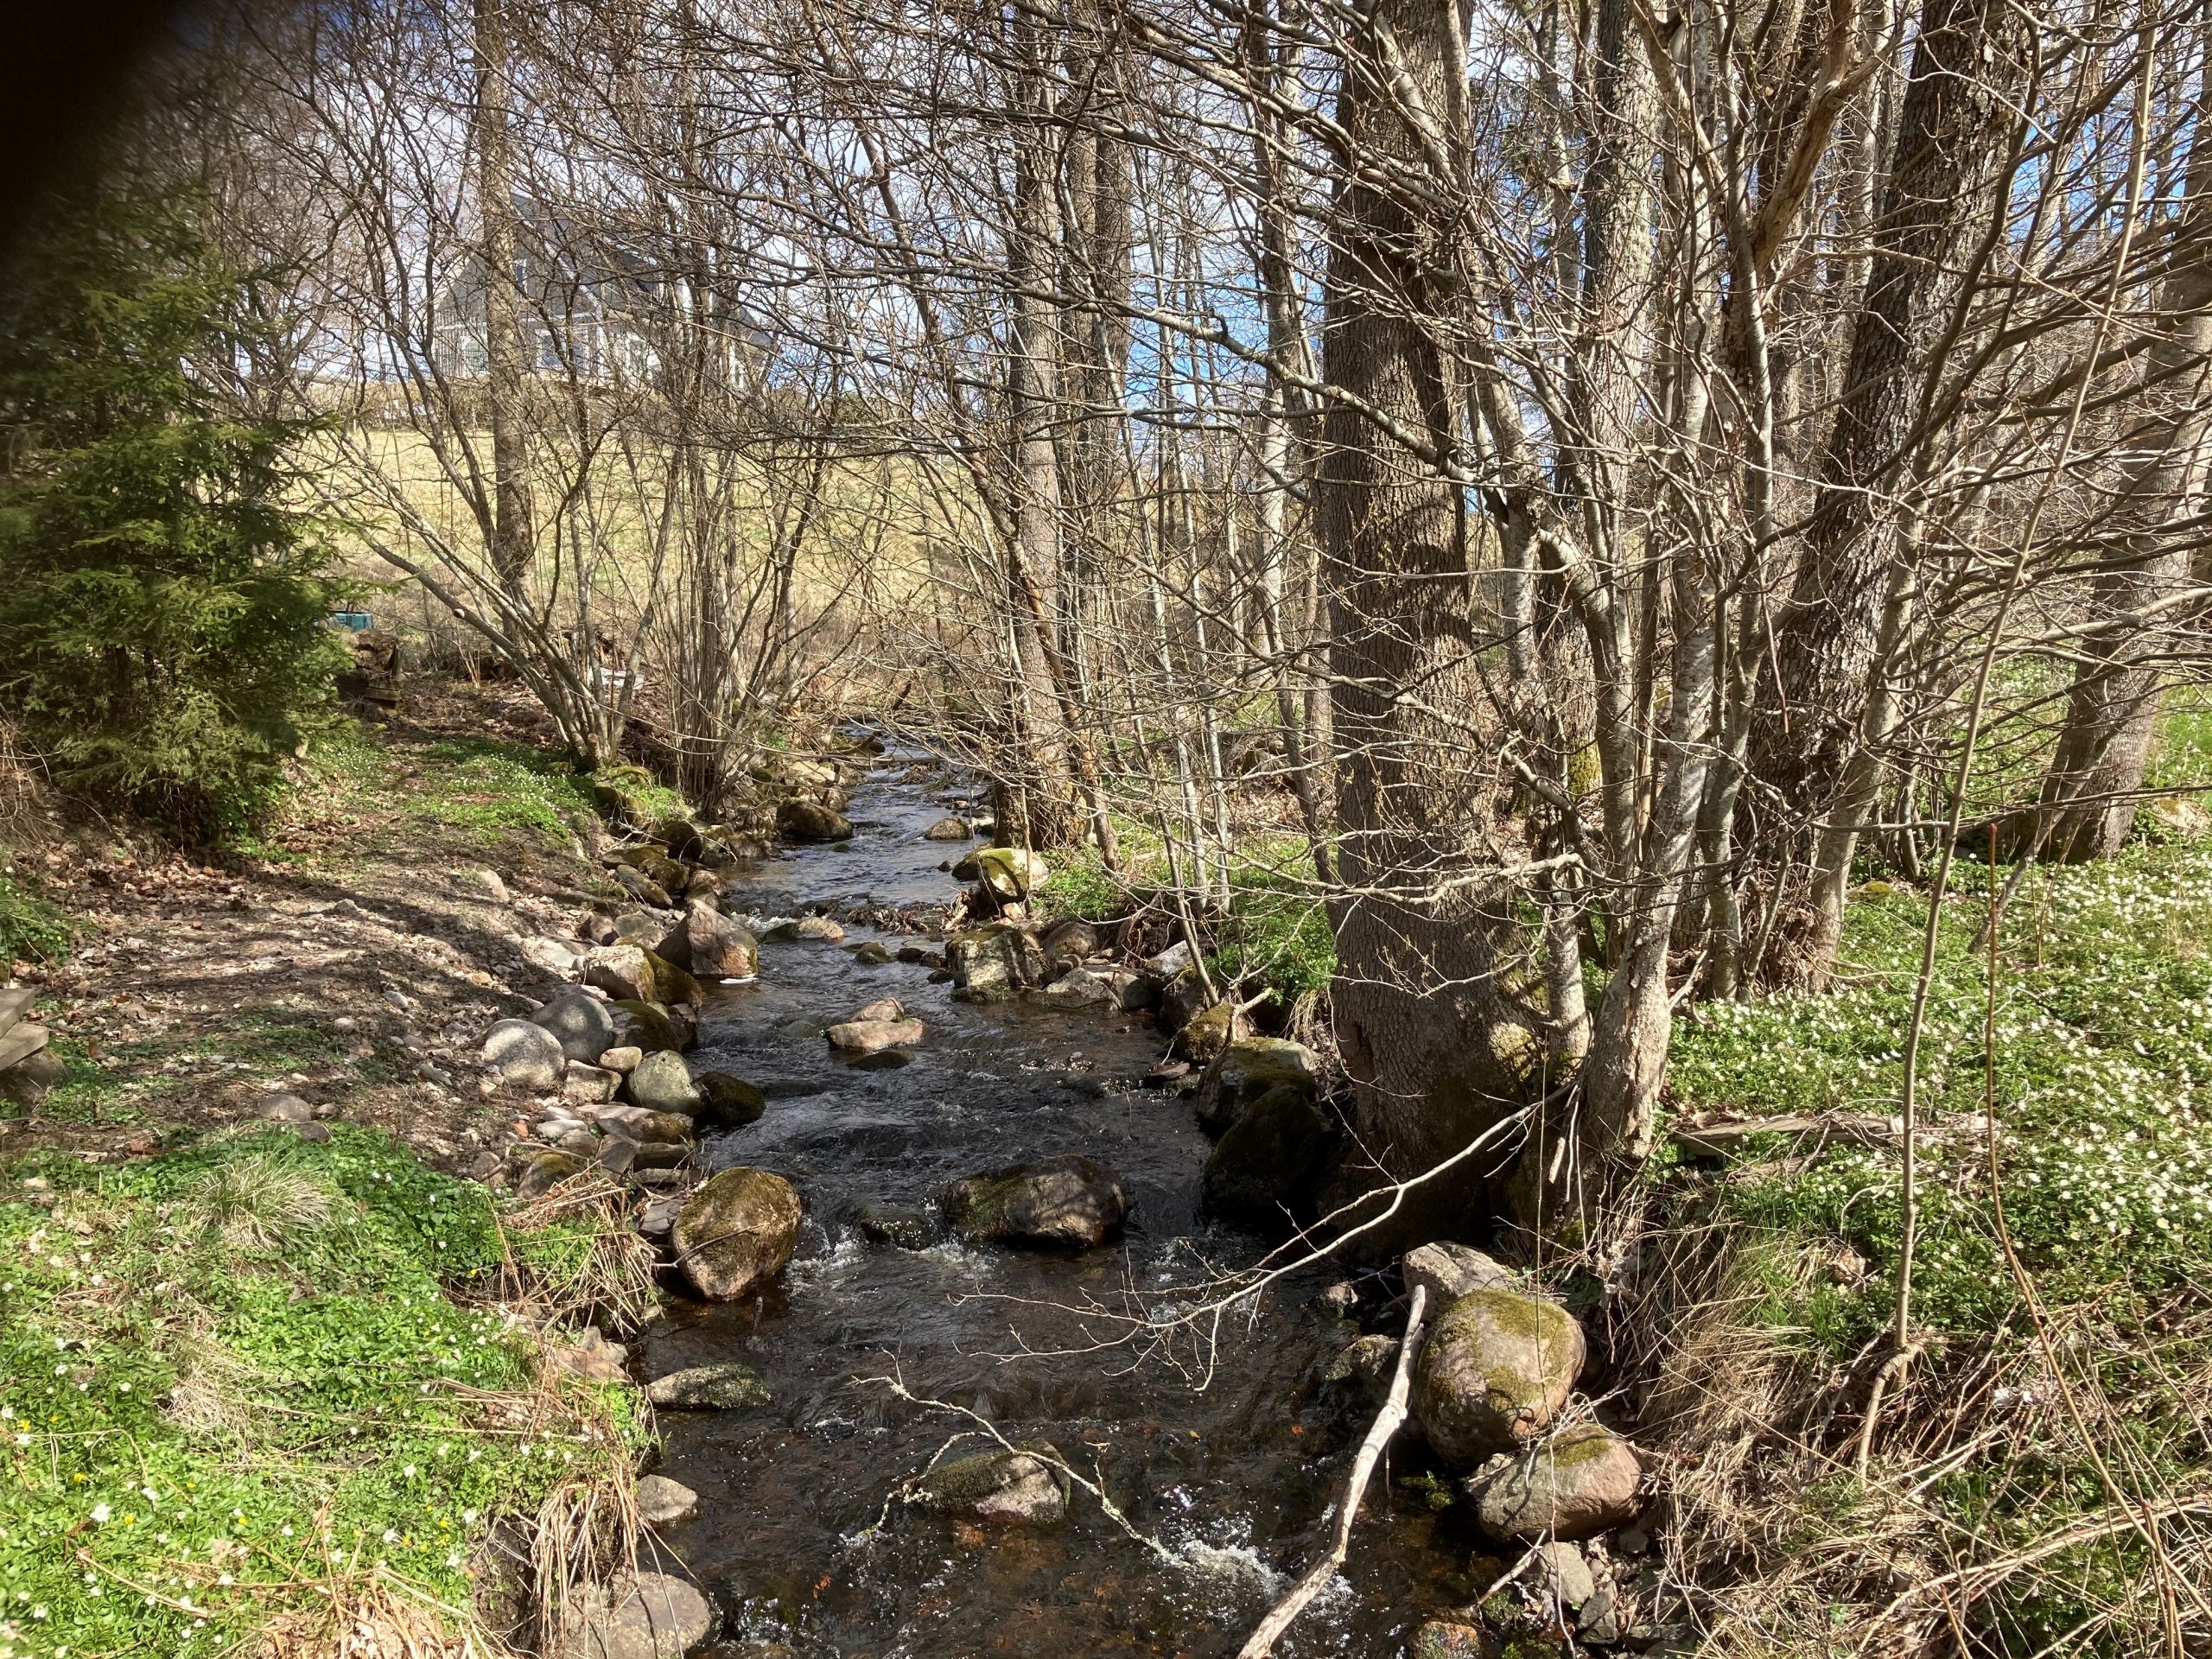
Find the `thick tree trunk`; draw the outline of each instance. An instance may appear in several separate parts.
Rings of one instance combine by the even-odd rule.
[[[2126,436],[2116,512],[2117,557],[2094,583],[2088,616],[2100,628],[2084,639],[2060,743],[2043,790],[2043,855],[2071,862],[2115,855],[2132,832],[2154,734],[2164,677],[2148,660],[2186,614],[2172,607],[2195,586],[2190,565],[2200,534],[2187,524],[2200,509],[2212,423],[2212,137],[2199,123],[2193,130],[2185,207],[2173,226],[2172,240],[2184,251],[2160,283],[2156,310],[2166,325],[2145,360],[2148,411]]]
[[[1776,619],[1751,736],[1750,767],[1760,787],[1762,822],[1783,823],[1783,836],[1758,850],[1772,880],[1783,863],[1808,872],[1820,834],[1854,831],[1842,790],[1863,731],[1897,544],[1897,493],[1909,461],[1933,327],[1955,296],[1960,244],[1986,201],[2018,113],[2009,90],[2021,79],[2025,43],[2018,16],[1999,0],[1925,0],[1891,165],[1882,186],[1864,307],[1854,326],[1838,412],[1823,455],[1808,528],[1788,598]],[[1746,965],[1770,981],[1818,981],[1827,966],[1815,912],[1801,885],[1771,897],[1782,909],[1769,962]]]
[[[1331,904],[1340,966],[1332,992],[1338,1041],[1356,1085],[1361,1138],[1390,1176],[1414,1174],[1464,1147],[1519,1098],[1541,1048],[1528,1014],[1500,982],[1504,942],[1518,933],[1491,836],[1495,806],[1480,782],[1479,736],[1450,720],[1481,707],[1471,658],[1467,551],[1459,490],[1437,466],[1454,453],[1458,386],[1437,326],[1457,308],[1443,209],[1457,182],[1433,169],[1434,144],[1458,144],[1461,51],[1450,8],[1378,0],[1347,49],[1336,116],[1363,169],[1339,186],[1325,291],[1323,379],[1346,396],[1326,412],[1317,477],[1316,524],[1332,592],[1342,895]],[[1432,451],[1425,456],[1359,410],[1363,405]],[[1421,186],[1395,191],[1385,181],[1393,165],[1415,173]]]
[[[486,396],[492,448],[493,497],[486,528],[490,556],[499,580],[518,602],[525,602],[535,556],[523,397],[526,364],[518,279],[518,247],[511,121],[511,51],[500,9],[505,0],[475,0],[474,10],[475,87],[474,134],[481,226]]]

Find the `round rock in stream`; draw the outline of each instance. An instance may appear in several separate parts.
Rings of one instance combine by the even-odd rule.
[[[1028,1451],[1001,1449],[943,1464],[917,1479],[909,1500],[945,1514],[980,1522],[1038,1527],[1056,1525],[1066,1517],[1070,1485],[1065,1475],[1045,1459]]]
[[[699,1073],[694,1080],[701,1100],[694,1118],[698,1131],[724,1130],[743,1127],[758,1121],[766,1112],[766,1098],[759,1087],[726,1072],[709,1071]]]
[[[1641,1464],[1634,1449],[1600,1424],[1584,1422],[1532,1450],[1497,1457],[1465,1484],[1484,1530],[1502,1540],[1527,1541],[1548,1536],[1565,1540],[1585,1539],[1632,1521],[1640,1510]]]
[[[1096,1163],[1079,1154],[1065,1154],[1031,1164],[1014,1166],[966,1177],[944,1188],[939,1201],[946,1223],[967,1241],[1084,1249],[1100,1244],[1120,1230],[1128,1208],[1127,1194],[1119,1181]]]
[[[870,1054],[882,1050],[920,1042],[925,1032],[922,1022],[915,1018],[846,1021],[828,1027],[824,1034],[830,1046],[847,1052]]]
[[[702,1102],[701,1092],[692,1077],[688,1065],[679,1053],[662,1050],[645,1056],[626,1077],[626,1091],[632,1104],[656,1112],[674,1114],[688,1117],[696,1114]]]
[[[702,1185],[683,1206],[672,1236],[677,1255],[700,1294],[709,1300],[734,1300],[770,1281],[784,1269],[792,1256],[802,1213],[798,1194],[786,1179],[766,1171],[741,1166],[721,1171]]]
[[[1476,1289],[1449,1305],[1424,1343],[1414,1368],[1412,1410],[1438,1454],[1452,1462],[1472,1464],[1492,1453],[1510,1451],[1543,1433],[1566,1402],[1585,1360],[1585,1342],[1578,1322],[1556,1305],[1502,1289]]]

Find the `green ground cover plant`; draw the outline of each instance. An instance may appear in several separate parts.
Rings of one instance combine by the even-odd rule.
[[[484,1188],[435,1173],[378,1134],[341,1127],[321,1146],[279,1131],[219,1138],[156,1159],[104,1169],[59,1156],[19,1161],[0,1193],[0,1659],[139,1651],[185,1655],[232,1650],[349,1580],[372,1580],[451,1623],[467,1618],[471,1560],[496,1516],[527,1515],[563,1484],[624,1478],[644,1433],[633,1393],[618,1385],[547,1381],[534,1366],[537,1333],[508,1300],[521,1282],[549,1283],[589,1269],[595,1230],[582,1214],[522,1232],[505,1224]]]

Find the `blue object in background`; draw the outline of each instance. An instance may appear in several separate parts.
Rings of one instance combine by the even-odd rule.
[[[372,613],[364,611],[337,611],[329,614],[328,622],[334,627],[353,632],[364,632],[371,630],[373,626]]]

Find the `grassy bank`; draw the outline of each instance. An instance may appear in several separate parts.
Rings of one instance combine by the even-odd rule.
[[[327,1646],[315,1634],[351,1608],[380,1605],[449,1643],[467,1629],[471,1567],[496,1519],[534,1516],[564,1490],[624,1480],[643,1434],[633,1391],[546,1373],[538,1320],[574,1301],[604,1254],[592,1212],[504,1221],[483,1186],[437,1174],[381,1135],[340,1128],[322,1145],[280,1131],[214,1139],[186,1151],[105,1170],[66,1157],[22,1160],[0,1195],[0,1406],[8,1477],[0,1495],[0,1656],[220,1652],[288,1629],[302,1652]]]
[[[1896,1636],[1949,1620],[1982,1651],[2119,1655],[2155,1650],[2172,1599],[2204,1580],[2212,1505],[2212,845],[2137,844],[2110,864],[2031,871],[2001,918],[1994,980],[1975,936],[1988,912],[1987,871],[1963,865],[1945,915],[1920,1067],[1923,1108],[1912,1306],[1917,1348],[1863,1451],[1859,1440],[1873,1376],[1886,1362],[1903,1255],[1901,1153],[1893,1122],[1927,901],[1918,893],[1873,882],[1850,907],[1840,987],[1829,995],[1701,1007],[1678,1025],[1669,1080],[1677,1115],[1814,1116],[1855,1132],[1754,1136],[1722,1171],[1662,1171],[1666,1266],[1649,1315],[1663,1353],[1656,1398],[1676,1451],[1697,1459],[1676,1481],[1689,1567],[1722,1580],[1764,1580],[1722,1625],[1733,1651],[1859,1651],[1868,1619]]]

